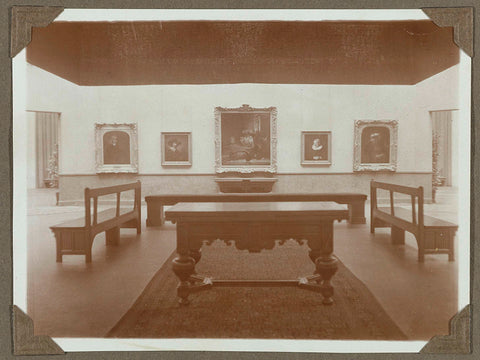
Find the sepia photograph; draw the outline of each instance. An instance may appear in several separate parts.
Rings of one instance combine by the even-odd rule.
[[[32,26],[31,39],[13,58],[13,167],[15,175],[13,224],[14,310],[31,321],[34,336],[41,336],[52,351],[204,351],[344,353],[417,353],[432,346],[432,339],[449,336],[453,319],[466,316],[470,302],[470,197],[471,57],[456,41],[455,24],[438,25],[434,14],[419,9],[349,10],[126,10],[63,9],[50,15],[49,25]]]

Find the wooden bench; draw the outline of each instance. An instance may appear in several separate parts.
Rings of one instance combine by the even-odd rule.
[[[349,222],[352,224],[365,224],[366,220],[364,211],[365,203],[367,197],[365,194],[351,193],[285,193],[281,194],[277,193],[239,193],[231,194],[220,193],[216,194],[206,194],[202,195],[196,194],[167,194],[147,196],[145,198],[147,205],[147,218],[146,222],[147,226],[161,226],[164,222],[164,206],[174,205],[180,202],[250,202],[303,201],[333,201],[340,204],[347,204],[349,211]]]
[[[391,236],[393,244],[404,244],[405,238],[405,230],[411,233],[415,236],[418,246],[418,261],[423,263],[425,254],[448,254],[449,261],[454,261],[454,238],[458,225],[429,216],[424,216],[424,198],[423,187],[416,188],[392,184],[371,181],[371,220],[370,229],[371,233],[375,233],[375,228],[384,227],[391,227]],[[411,200],[411,209],[407,209],[394,206],[394,193],[399,193],[409,195]],[[377,189],[383,189],[389,191],[390,195],[390,207],[378,207],[377,202]]]
[[[81,218],[69,221],[50,227],[54,234],[56,239],[56,262],[62,262],[62,255],[85,255],[85,259],[87,263],[91,262],[91,251],[94,238],[98,233],[106,231],[106,245],[115,245],[119,243],[120,228],[137,228],[137,234],[141,234],[141,184],[138,180],[136,183],[112,186],[92,189],[86,188],[84,192],[85,206],[85,216]],[[98,197],[116,193],[116,207],[98,212]],[[130,190],[134,190],[134,203],[133,208],[121,208],[120,203],[121,193]],[[93,199],[93,215],[91,210],[92,205],[91,199]]]

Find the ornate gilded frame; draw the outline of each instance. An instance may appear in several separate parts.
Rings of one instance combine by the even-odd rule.
[[[257,172],[277,173],[277,107],[253,108],[246,104],[244,104],[240,107],[236,108],[231,108],[215,107],[215,169],[217,173],[242,173],[247,174]],[[222,115],[227,113],[230,114],[236,113],[257,114],[263,114],[268,113],[270,118],[270,155],[269,164],[263,164],[259,165],[247,162],[245,165],[241,164],[226,164],[222,162]]]
[[[96,173],[138,173],[138,152],[137,129],[137,123],[127,123],[117,124],[95,123],[96,165]],[[119,131],[127,133],[130,139],[129,146],[130,164],[104,164],[104,148],[103,139],[104,135],[111,131]]]
[[[397,165],[398,120],[355,120],[354,145],[354,158],[353,171],[396,171]],[[362,149],[362,132],[367,128],[372,126],[379,127],[384,127],[389,129],[390,142],[389,143],[389,161],[384,163],[362,163],[361,159]]]

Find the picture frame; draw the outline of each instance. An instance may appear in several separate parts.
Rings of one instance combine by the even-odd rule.
[[[109,124],[105,123],[95,123],[96,167],[96,173],[138,173],[138,152],[137,127],[136,123]]]
[[[162,156],[162,166],[192,166],[192,147],[191,132],[161,132]]]
[[[316,165],[321,166],[330,166],[332,163],[331,131],[301,131],[301,165],[304,166]]]
[[[215,152],[216,156],[215,167],[217,173],[226,173],[230,172],[241,173],[250,173],[259,172],[276,173],[277,169],[277,107],[254,108],[244,103],[241,107],[235,108],[231,108],[215,107]]]
[[[355,120],[354,145],[354,162],[353,171],[396,171],[397,166],[398,120]]]

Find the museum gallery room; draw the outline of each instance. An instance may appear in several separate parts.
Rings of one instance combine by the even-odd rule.
[[[25,145],[27,197],[27,309],[23,309],[33,320],[35,333],[53,337],[152,338],[426,340],[449,332],[449,321],[459,310],[459,263],[466,257],[459,250],[470,238],[461,235],[458,200],[470,168],[461,168],[460,83],[462,50],[453,42],[453,27],[439,27],[429,20],[394,21],[56,21],[45,27],[32,28],[32,40],[26,49]]]

